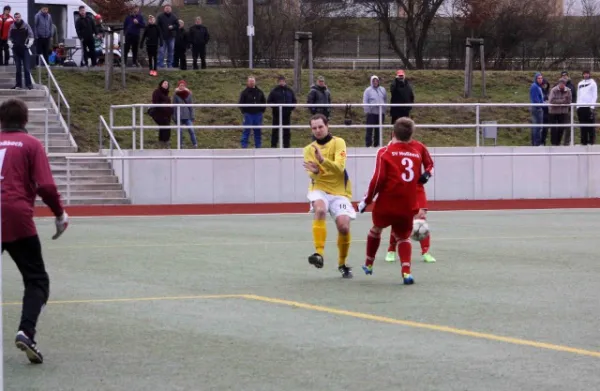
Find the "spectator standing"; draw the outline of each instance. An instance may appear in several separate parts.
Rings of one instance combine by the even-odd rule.
[[[195,25],[189,28],[189,38],[192,50],[193,67],[194,71],[198,69],[198,57],[200,57],[201,63],[201,68],[206,70],[206,46],[210,39],[210,35],[208,30],[202,23],[202,19],[199,15],[195,20]]]
[[[130,15],[125,18],[124,25],[125,43],[123,56],[124,64],[127,65],[127,59],[130,49],[132,52],[132,67],[138,67],[138,47],[140,39],[141,31],[146,27],[143,15],[139,14],[139,7],[135,6],[131,11]]]
[[[89,16],[87,14],[85,10],[85,6],[79,6],[79,17],[75,22],[75,26],[78,38],[81,42],[81,47],[83,54],[82,65],[88,66],[88,59],[91,59],[92,68],[96,66],[97,62],[95,47],[95,38],[97,33],[95,21]]]
[[[565,125],[568,121],[569,111],[570,108],[566,106],[553,106],[556,105],[568,105],[572,103],[572,94],[569,88],[566,87],[566,80],[562,78],[558,81],[558,85],[552,88],[549,95],[549,102],[550,106],[549,108],[550,122],[553,124]],[[565,134],[565,126],[560,127],[551,127],[551,144],[554,146],[559,146],[564,132]]]
[[[330,91],[327,86],[325,82],[325,78],[322,76],[318,76],[316,85],[312,86],[307,98],[307,104],[331,104],[332,100]],[[329,121],[331,112],[329,107],[308,107],[312,115],[319,114],[323,114]]]
[[[29,50],[33,44],[34,40],[34,34],[30,26],[24,21],[23,21],[20,13],[15,13],[14,17],[15,21],[11,26],[9,34],[9,45],[12,49],[14,59],[16,67],[16,84],[12,89],[18,89],[22,88],[22,67],[24,74],[26,87],[31,90],[33,87],[30,72],[30,57]]]
[[[583,124],[595,124],[595,115],[594,111],[597,100],[598,88],[595,80],[591,78],[590,71],[584,70],[582,74],[583,80],[578,83],[577,92],[577,112],[579,124],[582,124],[581,129],[581,145],[594,145],[596,138],[596,130],[594,126],[583,126]]]
[[[36,60],[36,65],[39,65],[39,55],[43,56],[44,60],[48,63],[48,59],[50,52],[50,43],[53,31],[53,24],[52,17],[49,13],[49,10],[47,6],[43,6],[34,18],[34,26],[33,30],[36,41],[36,49],[37,53]]]
[[[188,39],[188,34],[184,28],[184,21],[179,19],[179,27],[176,32],[175,44],[174,49],[174,53],[173,66],[178,67],[182,70],[187,70],[187,59],[186,54],[189,46]]]
[[[572,97],[572,101],[574,104],[577,100],[577,90],[574,84],[573,84],[567,71],[561,71],[561,78],[565,80],[566,87],[571,91]],[[564,132],[564,145],[570,145],[571,141],[571,133],[571,131]],[[569,117],[568,123],[571,117],[570,115],[573,108],[569,107],[568,111]]]
[[[255,148],[261,148],[262,144],[262,135],[261,128],[255,126],[261,126],[263,122],[263,114],[267,107],[253,106],[259,104],[266,104],[266,100],[263,91],[256,87],[256,82],[254,77],[249,77],[247,80],[247,87],[241,92],[239,100],[239,105],[247,105],[245,106],[241,106],[240,109],[243,115],[243,123],[244,127],[241,142],[241,148],[247,148],[250,133],[252,129],[255,143]]]
[[[162,36],[159,27],[155,23],[155,19],[153,15],[148,16],[148,24],[143,33],[140,44],[141,49],[146,42],[146,49],[148,57],[149,73],[152,76],[157,76],[157,58],[158,48],[163,45]]]
[[[11,27],[14,22],[14,18],[10,14],[12,8],[8,5],[4,7],[2,16],[0,18],[0,65],[9,65],[10,53],[8,44],[9,36],[9,32]]]
[[[406,78],[404,70],[397,70],[395,78],[390,87],[390,93],[391,95],[390,104],[412,104],[415,100],[414,93],[412,87]],[[413,107],[407,106],[403,106],[399,107],[390,107],[391,124],[394,125],[397,119],[403,117],[410,117],[410,113]]]
[[[185,125],[187,127],[190,138],[194,148],[197,148],[197,141],[195,133],[192,127],[195,119],[194,111],[194,107],[179,107],[179,110],[175,106],[173,114],[174,121],[177,123],[177,109],[179,112],[179,124],[178,132],[180,143],[183,146],[183,136],[180,125]],[[184,80],[180,80],[173,96],[173,104],[185,104],[189,105],[193,104],[192,93],[187,87],[187,82]]]
[[[529,96],[531,105],[530,109],[532,121],[531,136],[531,141],[533,146],[541,146],[541,138],[543,119],[543,112],[544,98],[541,86],[543,82],[543,75],[539,72],[534,75],[533,83],[530,87]]]
[[[378,147],[380,143],[380,129],[379,125],[383,124],[385,117],[385,107],[379,106],[364,106],[364,111],[366,115],[366,122],[367,126],[366,130],[365,143],[366,147]],[[363,94],[363,104],[375,104],[382,105],[387,103],[387,93],[384,87],[380,87],[380,81],[377,75],[373,75],[370,79],[370,86],[366,88]]]
[[[540,144],[545,146],[547,141],[548,129],[550,128],[546,125],[550,123],[549,110],[548,104],[550,89],[550,85],[548,81],[544,78],[541,86],[543,94],[543,97],[545,105],[543,107],[543,122],[542,120],[543,125],[541,133]]]
[[[294,91],[286,85],[286,80],[284,76],[279,76],[278,81],[278,85],[272,89],[268,97],[267,102],[269,104],[296,104],[297,100]],[[290,148],[291,136],[290,128],[289,127],[291,123],[291,115],[295,107],[288,107],[281,107],[281,124],[283,127],[283,148]],[[272,107],[272,125],[278,127],[272,129],[271,140],[271,148],[277,148],[279,141],[280,111],[279,107]]]
[[[162,40],[162,44],[159,49],[158,56],[158,68],[165,68],[165,52],[167,52],[167,65],[170,69],[173,67],[175,43],[175,39],[179,23],[178,18],[172,13],[172,9],[170,5],[166,5],[163,10],[165,11],[157,17],[157,24],[161,32]]]
[[[173,107],[153,107],[149,109],[149,114],[158,126],[169,126],[173,115]],[[157,89],[152,93],[152,104],[170,104],[171,100],[169,97],[169,82],[166,80],[162,80],[159,84]],[[169,148],[170,144],[171,128],[159,128],[159,142],[163,148]]]

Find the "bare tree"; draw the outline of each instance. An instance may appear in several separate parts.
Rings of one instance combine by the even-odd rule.
[[[134,5],[131,1],[127,0],[93,0],[93,7],[98,13],[102,15],[103,21],[108,22],[119,22],[123,20],[125,15],[127,15],[133,7]]]
[[[426,44],[429,34],[433,24],[436,19],[441,6],[447,0],[371,0],[366,2],[372,12],[382,25],[383,30],[387,37],[391,47],[401,60],[406,68],[424,68],[424,59]],[[406,41],[406,51],[398,39],[399,36],[404,37]],[[400,35],[397,32],[402,29],[404,34]],[[414,63],[410,60],[414,56]]]

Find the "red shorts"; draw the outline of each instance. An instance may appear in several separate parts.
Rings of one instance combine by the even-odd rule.
[[[391,226],[393,234],[400,240],[405,240],[409,238],[412,232],[414,214],[397,215],[385,214],[381,213],[377,213],[373,210],[372,217],[373,225],[379,228],[386,228]]]
[[[420,188],[417,192],[417,203],[419,208],[423,209],[427,209],[427,201],[426,194],[425,190]]]

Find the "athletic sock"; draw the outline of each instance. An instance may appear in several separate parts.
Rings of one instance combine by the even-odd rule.
[[[396,248],[397,242],[393,233],[390,233],[390,237],[388,249],[388,252],[396,252]]]
[[[313,234],[313,238],[315,249],[317,254],[324,255],[324,250],[327,233],[326,228],[326,220],[313,220],[313,224],[312,228]]]
[[[400,240],[398,247],[398,255],[400,259],[402,270],[402,274],[411,274],[411,261],[412,247],[411,243],[409,239],[406,240]]]
[[[338,233],[338,239],[337,244],[339,253],[338,266],[342,266],[345,265],[349,250],[351,241],[351,233],[344,234]]]
[[[380,245],[381,239],[381,232],[375,232],[372,228],[367,236],[366,253],[366,259],[365,264],[368,266],[372,266],[374,262],[376,254]]]
[[[428,253],[430,246],[430,236],[429,234],[426,238],[421,241],[420,242],[422,254],[423,255],[427,253]]]

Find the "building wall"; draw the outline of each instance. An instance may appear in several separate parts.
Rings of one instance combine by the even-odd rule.
[[[131,160],[124,163],[114,161],[115,172],[121,179],[128,195],[134,204],[196,204],[305,202],[308,185],[308,177],[302,166],[302,149],[269,149],[253,150],[162,150],[126,151],[128,156],[150,157],[155,156],[199,156],[204,158],[195,160]],[[552,198],[595,198],[600,196],[600,147],[577,147],[499,147],[463,148],[430,148],[435,164],[435,174],[426,186],[429,200],[547,199]],[[374,169],[376,148],[348,148],[347,169],[352,182],[353,201],[360,200],[366,190]],[[599,155],[538,155],[549,152],[570,153],[595,152]],[[487,153],[489,156],[468,156],[475,153]],[[507,156],[491,156],[490,153],[503,154]],[[519,156],[524,153],[538,156]]]

